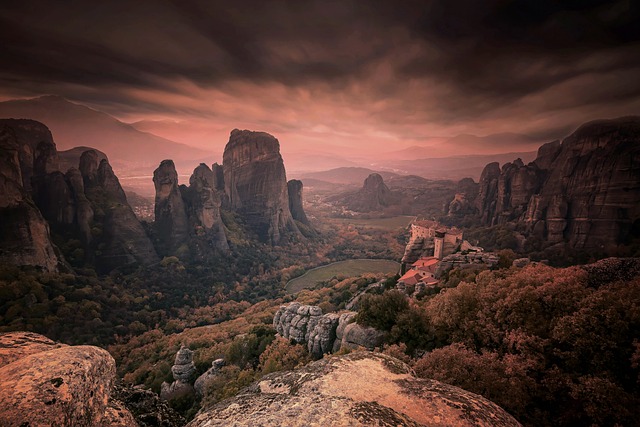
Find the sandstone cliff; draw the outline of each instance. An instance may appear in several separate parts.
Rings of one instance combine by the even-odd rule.
[[[278,140],[268,133],[234,129],[224,150],[223,165],[225,192],[229,200],[229,207],[240,215],[251,230],[256,233],[261,241],[277,245],[288,235],[300,235],[290,211],[286,175]]]
[[[374,426],[484,426],[488,427],[519,426],[517,421],[497,405],[480,396],[443,383],[414,377],[409,367],[398,360],[385,355],[366,352],[357,352],[342,356],[326,358],[310,364],[298,370],[267,375],[234,397],[209,408],[203,408],[188,425],[189,427],[236,426]]]
[[[43,336],[26,332],[14,332],[0,335],[0,425],[8,427],[29,426],[33,427],[59,425],[114,426],[131,427],[138,426],[132,415],[126,410],[120,402],[111,399],[112,386],[115,379],[115,361],[106,351],[92,346],[68,346],[57,344]]]
[[[640,120],[637,116],[611,120],[603,120],[587,123],[561,142],[555,141],[541,146],[535,161],[527,165],[518,160],[504,165],[500,171],[497,163],[488,164],[481,176],[479,193],[476,203],[483,225],[493,225],[517,220],[526,225],[528,234],[537,236],[551,243],[567,242],[571,246],[578,249],[597,249],[605,251],[638,235],[640,226]]]
[[[52,139],[49,132],[43,124],[29,120],[0,120],[0,218],[0,261],[18,265],[34,265],[49,271],[57,271],[60,258],[51,240],[49,226],[36,206],[31,196],[31,181],[34,171],[34,166],[38,157],[44,162],[40,166],[44,171],[56,166],[46,163],[45,159],[55,161],[49,156],[39,156],[38,147],[51,154]]]

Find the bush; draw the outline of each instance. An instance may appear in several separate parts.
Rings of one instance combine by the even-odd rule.
[[[366,294],[361,297],[360,302],[360,309],[356,317],[356,322],[365,326],[370,326],[383,331],[391,331],[392,327],[396,324],[398,317],[402,312],[408,310],[409,306],[406,296],[397,290],[385,291],[382,295],[376,295]]]

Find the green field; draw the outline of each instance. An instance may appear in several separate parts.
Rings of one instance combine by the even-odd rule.
[[[373,228],[389,230],[393,230],[401,228],[405,228],[417,217],[413,216],[394,216],[396,217],[384,218],[377,218],[369,219],[357,218],[343,219],[343,218],[331,220],[334,221],[345,224],[350,224],[356,226],[368,227]]]
[[[360,275],[366,273],[395,273],[399,271],[400,267],[400,263],[389,260],[365,259],[356,259],[336,262],[307,271],[304,275],[291,280],[285,286],[287,293],[296,293],[303,289],[312,288],[319,282],[329,280],[335,276],[342,276],[351,277]]]

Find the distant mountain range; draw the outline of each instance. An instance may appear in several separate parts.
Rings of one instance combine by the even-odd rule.
[[[448,179],[457,180],[468,176],[478,180],[483,167],[488,163],[496,161],[503,163],[520,158],[526,163],[535,159],[535,149],[544,142],[525,135],[510,133],[503,133],[481,137],[465,134],[449,138],[438,138],[430,140],[431,146],[416,146],[397,151],[379,154],[362,152],[354,147],[339,147],[327,142],[317,146],[303,147],[285,144],[282,148],[283,156],[289,170],[299,177],[324,181],[336,184],[361,184],[370,173],[378,171],[386,181],[394,175],[415,175],[430,179]],[[51,131],[60,151],[79,146],[87,146],[104,152],[121,180],[150,176],[151,172],[164,159],[172,158],[180,175],[190,175],[194,167],[201,163],[211,164],[216,158],[216,154],[162,137],[150,132],[171,135],[178,135],[181,123],[162,121],[143,121],[127,124],[107,114],[58,96],[49,95],[31,99],[0,102],[0,118],[27,118],[43,122]],[[465,153],[513,151],[515,147],[532,151],[512,152],[504,154],[475,154],[462,156],[442,157],[443,153],[451,152],[452,148]],[[143,189],[144,185],[125,183],[145,193],[150,193],[150,188]]]
[[[149,173],[164,159],[171,158],[179,165],[186,162],[192,170],[201,158],[214,158],[209,152],[141,131],[107,114],[67,100],[58,96],[43,96],[38,98],[0,102],[0,118],[28,118],[44,123],[51,131],[59,150],[64,150],[79,146],[89,146],[105,153],[119,176],[135,175],[142,173]]]

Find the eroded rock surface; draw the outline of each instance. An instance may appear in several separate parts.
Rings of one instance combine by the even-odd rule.
[[[8,120],[0,120],[0,215],[3,219],[0,223],[0,260],[15,265],[31,265],[40,267],[47,271],[56,271],[62,260],[51,240],[49,225],[34,202],[31,193],[31,179],[34,174],[35,163],[41,151],[51,154],[51,145],[55,149],[50,133],[44,125],[31,120]],[[52,167],[52,163],[44,160],[41,169],[46,170]]]
[[[183,345],[176,354],[174,364],[171,369],[174,380],[171,384],[164,382],[162,383],[160,397],[164,400],[169,400],[186,394],[190,394],[194,392],[192,384],[196,370],[193,360],[193,351],[184,346]]]
[[[115,361],[105,350],[91,346],[67,346],[59,345],[38,334],[21,332],[0,335],[0,342],[2,346],[2,358],[4,365],[0,366],[0,425],[8,427],[19,426],[83,425],[98,426],[131,426],[131,416],[118,402],[110,401],[111,390],[115,379]]]
[[[526,166],[519,160],[504,165],[500,171],[497,163],[488,164],[482,174],[476,205],[483,224],[492,225],[518,221],[526,225],[527,233],[550,243],[566,243],[577,249],[594,249],[607,251],[640,236],[640,117],[625,117],[612,120],[600,120],[585,124],[561,142],[554,141],[540,147],[536,160]]]
[[[294,371],[270,374],[235,397],[222,402],[216,406],[202,409],[188,427],[239,426],[373,426],[482,426],[491,427],[521,426],[516,420],[497,405],[482,397],[459,388],[431,380],[415,378],[407,365],[389,356],[367,352],[357,352],[342,356],[325,358]]]
[[[309,352],[315,359],[319,359],[325,354],[338,352],[341,348],[353,349],[364,348],[371,350],[382,345],[383,333],[371,327],[364,327],[353,322],[357,313],[353,312],[334,313],[322,314],[320,307],[315,306],[303,305],[297,302],[293,302],[287,306],[283,306],[276,312],[273,322],[274,327],[280,335],[297,343],[306,344]]]

